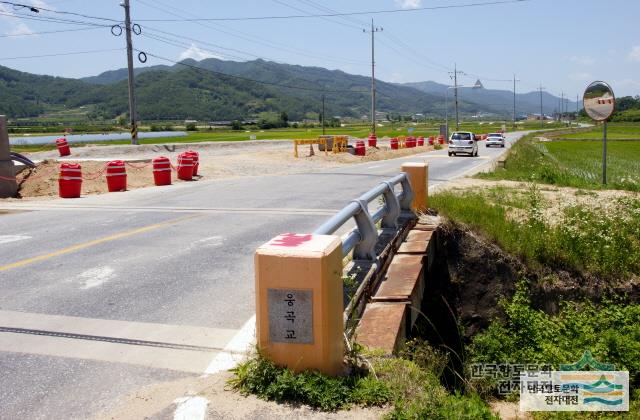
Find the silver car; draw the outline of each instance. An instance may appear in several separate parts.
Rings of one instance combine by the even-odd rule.
[[[505,146],[505,138],[503,134],[499,133],[490,133],[492,134],[488,134],[486,141],[486,147],[496,146],[504,148]]]
[[[478,147],[475,135],[470,132],[453,132],[450,137],[448,144],[448,156],[456,155],[460,153],[467,154],[471,156],[478,156]]]

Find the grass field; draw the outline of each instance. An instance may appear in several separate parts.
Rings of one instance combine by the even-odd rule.
[[[289,139],[304,139],[315,138],[322,134],[321,128],[290,128],[284,129],[237,131],[223,129],[205,130],[188,133],[187,137],[181,136],[152,139],[140,139],[140,144],[191,143],[217,141],[248,141],[253,135],[258,140]],[[413,136],[434,136],[439,134],[439,124],[431,122],[427,124],[422,123],[414,125],[400,124],[390,124],[377,128],[377,137],[410,135],[408,129],[413,128]],[[326,128],[326,134],[331,135],[341,134],[361,138],[367,137],[370,130],[369,125],[354,125],[346,127]],[[482,134],[500,130],[503,122],[463,122],[459,129]],[[54,149],[56,145],[21,145],[12,146],[12,150],[18,152],[34,152]],[[539,128],[539,122],[527,122],[518,123],[517,130],[530,130]],[[106,144],[110,145],[129,144],[128,140],[120,141],[90,142],[90,144]],[[555,128],[560,126],[556,123],[546,124],[546,128]],[[506,124],[507,131],[512,131],[511,123]],[[455,122],[451,122],[450,130],[454,129]],[[81,146],[84,144],[77,144],[73,147]]]
[[[609,140],[640,140],[640,124],[636,123],[608,123],[607,136]],[[603,137],[603,129],[601,125],[598,125],[586,131],[581,130],[574,133],[560,135],[556,138],[570,140],[597,140],[601,141]]]
[[[640,141],[613,140],[608,142],[607,177],[608,185],[602,186],[602,142],[593,140],[556,140],[548,142],[541,142],[528,135],[512,148],[507,158],[506,167],[497,169],[493,172],[477,175],[485,179],[503,179],[521,181],[533,181],[561,186],[596,189],[603,188],[640,191]]]

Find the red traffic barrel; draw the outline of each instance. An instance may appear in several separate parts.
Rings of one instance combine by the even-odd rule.
[[[407,137],[406,140],[405,144],[407,148],[412,148],[416,147],[416,141],[415,137],[409,136],[411,137]]]
[[[193,159],[193,176],[197,176],[198,175],[199,163],[199,153],[195,151],[191,150],[189,150],[183,153],[190,155]]]
[[[192,180],[193,174],[193,157],[189,154],[185,152],[178,155],[178,168],[177,166],[178,178],[181,180],[189,181]]]
[[[439,137],[438,135],[438,141],[440,145],[441,143],[441,145],[445,143],[445,139],[444,136],[440,135]]]
[[[423,136],[419,136],[421,137],[418,137],[417,142],[417,146],[424,146],[424,142],[425,140]]]
[[[82,178],[81,165],[73,163],[63,163],[60,165],[59,180],[59,196],[62,198],[79,198],[81,195]]]
[[[390,141],[390,146],[392,150],[397,150],[399,148],[398,145],[398,139],[396,138],[391,138]]]
[[[428,144],[430,145],[434,145],[435,139],[435,137],[433,136],[429,136],[428,140]]]
[[[365,144],[363,140],[359,140],[356,142],[355,149],[355,154],[359,156],[365,156],[366,154],[366,149]]]
[[[371,147],[377,147],[377,137],[375,134],[371,133],[368,138],[368,146]]]
[[[127,187],[127,176],[126,172],[125,163],[123,160],[115,160],[107,163],[106,172],[106,177],[108,189],[109,192],[126,191]]]
[[[71,155],[69,146],[67,141],[66,138],[58,138],[55,142],[61,157],[67,156]]]
[[[162,156],[153,159],[153,170],[154,182],[156,186],[171,185],[172,178],[171,177],[171,163],[169,158]]]

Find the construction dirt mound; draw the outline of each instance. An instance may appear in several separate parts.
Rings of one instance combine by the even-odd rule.
[[[280,175],[311,172],[354,164],[397,158],[432,151],[434,147],[426,146],[392,151],[388,146],[367,149],[367,156],[357,156],[346,153],[334,154],[330,152],[326,155],[314,148],[314,155],[309,156],[310,149],[306,145],[299,148],[299,158],[293,157],[293,147],[290,143],[275,145],[264,142],[264,150],[255,145],[247,149],[238,148],[232,153],[226,149],[205,148],[201,150],[194,145],[191,146],[200,153],[199,177],[195,177],[194,180],[206,179],[211,180],[249,176]],[[158,156],[162,153],[146,150],[136,152],[132,149],[129,153],[122,154],[119,148],[119,156],[111,155],[116,151],[104,146],[88,146],[74,150],[73,159],[46,159],[39,163],[35,169],[23,169],[17,176],[20,198],[51,197],[58,197],[58,179],[59,167],[62,161],[79,163],[82,167],[83,184],[82,195],[100,194],[108,192],[104,171],[108,160],[120,159],[126,161],[127,185],[128,190],[154,186],[151,158]],[[163,154],[170,158],[175,166],[178,150]],[[173,182],[186,182],[178,179],[173,171]]]
[[[24,168],[17,176],[20,197],[24,198],[37,197],[58,197],[58,182],[60,162],[53,160],[44,160],[34,169]],[[108,193],[105,171],[106,162],[86,161],[80,163],[82,167],[82,195]],[[127,190],[153,186],[154,184],[152,168],[150,163],[127,163]],[[176,179],[174,173],[173,182],[185,182]]]

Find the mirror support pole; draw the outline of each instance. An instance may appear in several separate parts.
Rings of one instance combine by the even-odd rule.
[[[602,165],[603,173],[602,175],[603,185],[607,185],[607,121],[605,120],[603,124],[603,163]]]

